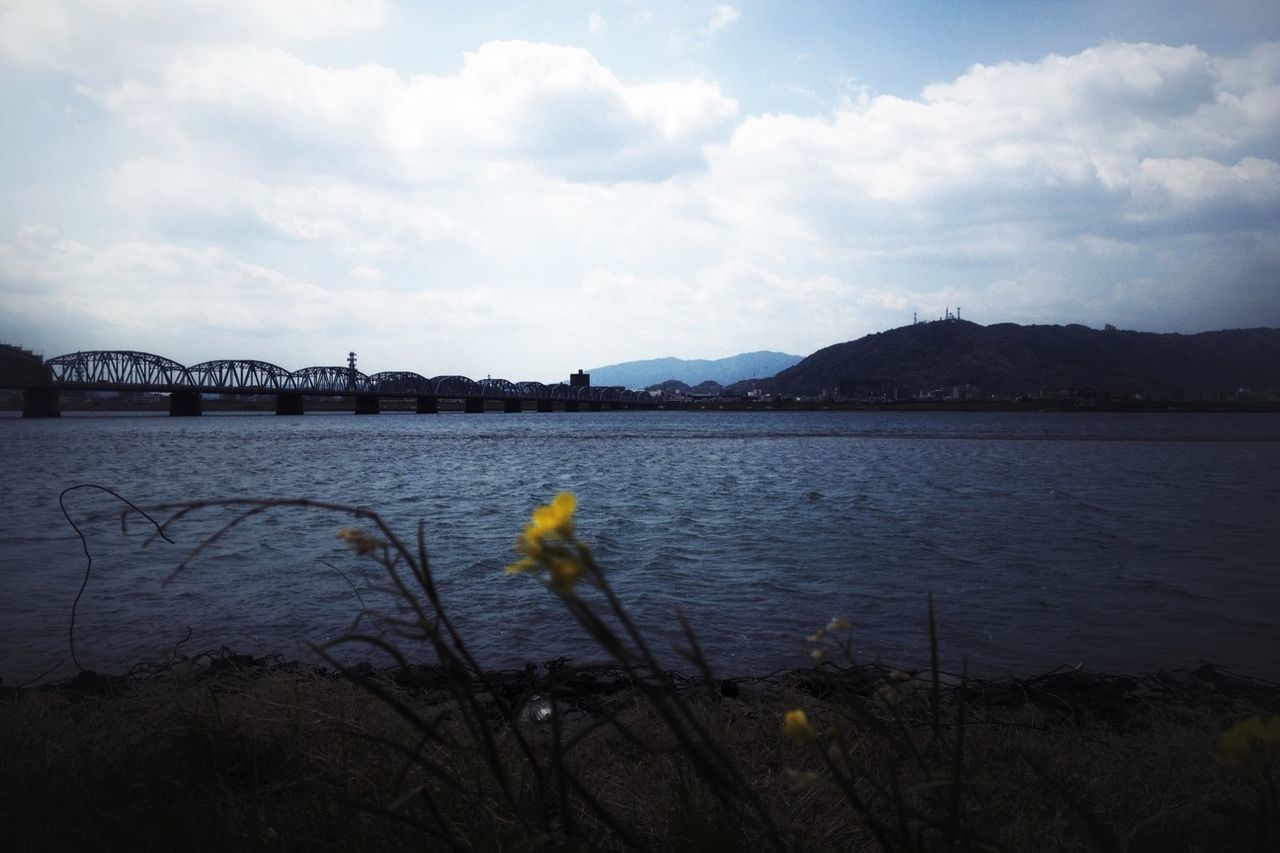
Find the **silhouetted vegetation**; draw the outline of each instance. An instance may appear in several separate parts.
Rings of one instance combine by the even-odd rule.
[[[786,395],[817,395],[847,380],[879,380],[917,391],[973,384],[984,394],[1014,398],[1025,395],[1053,397],[1059,390],[1089,386],[1105,393],[1172,400],[1233,398],[1243,388],[1256,395],[1280,395],[1280,329],[1237,329],[1186,335],[1117,330],[1098,330],[1079,325],[980,325],[958,319],[910,325],[824,348],[768,380],[738,384],[735,389],[745,391],[749,387]]]

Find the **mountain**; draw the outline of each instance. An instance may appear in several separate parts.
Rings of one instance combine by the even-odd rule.
[[[759,377],[770,377],[802,360],[801,356],[769,351],[758,351],[712,360],[688,360],[676,358],[663,358],[628,362],[589,369],[592,385],[601,386],[619,385],[629,388],[639,389],[675,379],[693,386],[709,380],[724,385]]]
[[[668,380],[658,384],[647,386],[644,390],[651,392],[657,392],[666,395],[680,395],[717,396],[723,393],[724,387],[719,383],[709,380],[694,386],[678,380]]]
[[[753,388],[786,395],[816,395],[852,380],[876,388],[897,388],[900,397],[967,384],[976,386],[982,396],[1053,395],[1058,389],[1091,386],[1105,393],[1136,394],[1159,399],[1187,399],[1232,396],[1241,387],[1262,393],[1280,390],[1280,328],[1239,329],[1189,334],[1166,334],[1066,325],[979,324],[952,319],[905,326],[824,348],[766,381],[737,384],[737,392]]]

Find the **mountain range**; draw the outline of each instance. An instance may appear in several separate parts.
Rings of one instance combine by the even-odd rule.
[[[671,357],[627,362],[589,369],[591,384],[598,386],[620,386],[636,389],[641,389],[674,379],[692,386],[709,381],[725,385],[755,378],[769,378],[802,361],[802,356],[769,351],[756,351],[714,360],[700,359],[689,360]]]
[[[729,390],[741,393],[754,389],[785,395],[817,395],[851,381],[900,389],[910,396],[936,389],[973,384],[983,396],[1037,396],[1067,388],[1093,387],[1103,392],[1169,399],[1213,398],[1234,395],[1243,387],[1258,393],[1275,393],[1280,387],[1280,328],[1237,329],[1190,334],[1172,334],[1092,328],[1081,325],[1020,325],[1007,323],[984,326],[968,321],[950,319],[909,325],[823,348],[766,380],[738,383]]]

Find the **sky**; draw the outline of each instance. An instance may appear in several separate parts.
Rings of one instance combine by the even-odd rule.
[[[982,2],[712,2],[649,0],[442,3],[350,0],[0,0],[0,340],[52,356],[89,349],[145,350],[188,364],[219,358],[262,359],[290,369],[342,363],[355,350],[360,368],[557,382],[576,369],[656,357],[712,358],[765,349],[801,354],[957,309],[975,323],[1070,323],[1180,333],[1280,324],[1280,13],[1273,0],[1198,2]]]

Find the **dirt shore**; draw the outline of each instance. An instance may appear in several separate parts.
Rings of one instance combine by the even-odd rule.
[[[447,674],[434,667],[353,667],[348,677],[319,668],[222,652],[107,676],[84,672],[64,682],[33,688],[0,687],[0,820],[8,849],[384,849],[456,846],[466,849],[560,849],[574,836],[529,839],[505,810],[456,710],[459,695]],[[768,849],[777,845],[735,819],[693,780],[680,752],[643,696],[659,681],[675,693],[742,769],[799,850],[879,849],[865,817],[850,808],[824,774],[823,752],[782,736],[783,713],[803,708],[828,752],[838,742],[868,781],[904,772],[899,740],[847,712],[852,702],[889,720],[899,713],[910,730],[926,730],[932,674],[830,667],[710,681],[676,674],[644,674],[561,662],[475,677],[469,688],[484,701],[494,741],[526,773],[515,744],[529,742],[543,756],[556,738],[579,737],[566,759],[598,800],[634,823],[645,848],[704,849],[709,838],[721,849]],[[961,749],[970,819],[988,828],[1005,849],[1100,850],[1097,838],[1070,803],[1082,803],[1126,850],[1253,850],[1271,836],[1277,816],[1260,804],[1256,777],[1222,761],[1220,734],[1242,718],[1280,714],[1280,687],[1204,664],[1195,669],[1127,676],[1093,674],[1064,669],[1021,680],[969,681],[939,676],[952,731],[965,731]],[[420,800],[431,766],[445,767],[465,784],[442,801],[460,814],[458,837],[445,844],[422,833]],[[426,743],[405,717],[404,707],[439,726],[439,741]],[[603,849],[627,846],[609,829],[582,818]]]

